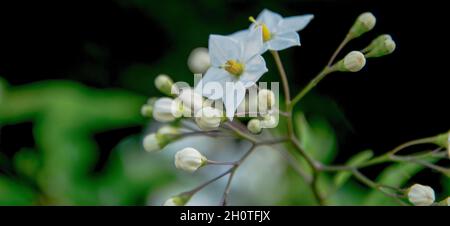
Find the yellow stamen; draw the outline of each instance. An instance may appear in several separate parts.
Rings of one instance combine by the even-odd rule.
[[[239,76],[243,73],[244,69],[244,64],[241,63],[235,60],[228,60],[224,66],[222,67],[231,74],[236,75],[234,76]]]
[[[250,22],[254,23],[256,26],[260,26],[262,27],[262,31],[263,41],[265,42],[269,41],[272,37],[271,33],[266,24],[259,22],[256,21],[254,17],[250,16],[249,18]]]

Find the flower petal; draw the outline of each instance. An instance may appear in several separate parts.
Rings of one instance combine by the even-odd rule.
[[[219,99],[223,97],[223,92],[225,85],[223,85],[227,82],[232,81],[232,77],[228,72],[220,68],[210,67],[202,79],[196,86],[195,88],[195,92],[202,95],[214,100]]]
[[[239,81],[243,83],[244,87],[247,88],[255,84],[259,79],[262,75],[268,71],[264,58],[261,56],[255,56],[255,57],[250,60],[250,61],[246,62],[246,68],[243,74],[239,77]]]
[[[261,22],[265,24],[271,32],[275,32],[277,26],[282,20],[283,19],[281,15],[272,11],[268,10],[269,9],[264,9],[258,16],[256,20],[258,21],[256,22]]]
[[[242,49],[242,55],[241,61],[245,62],[257,55],[258,55],[262,54],[263,48],[262,29],[263,28],[259,27],[255,29],[251,29],[247,36],[242,38],[242,43],[241,41]]]
[[[249,29],[245,29],[245,30],[238,31],[227,36],[231,38],[232,38],[236,40],[241,40],[249,35],[250,31]]]
[[[239,59],[240,53],[241,55],[241,50],[240,43],[236,40],[232,38],[226,36],[218,35],[210,35],[209,40],[209,52],[211,60],[211,66],[218,67],[224,64],[227,60],[234,59]]]
[[[268,48],[271,50],[279,51],[293,46],[300,46],[300,40],[299,35],[295,32],[285,32],[287,33],[277,34],[272,40],[268,41]]]
[[[277,31],[281,33],[287,32],[290,31],[299,31],[305,28],[314,17],[314,15],[310,14],[306,14],[308,15],[297,16],[287,17],[282,20],[278,25],[278,27]]]
[[[230,82],[226,83],[225,96],[224,94],[223,100],[225,107],[226,117],[227,117],[232,121],[236,111],[240,103],[244,100],[246,92],[246,89],[240,81],[236,81],[238,82]]]

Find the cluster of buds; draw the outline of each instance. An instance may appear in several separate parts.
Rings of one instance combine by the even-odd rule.
[[[393,53],[396,47],[396,45],[391,36],[387,34],[383,34],[374,39],[367,47],[360,51],[352,51],[348,53],[345,57],[333,66],[334,70],[345,72],[357,72],[361,70],[366,64],[366,59],[380,57]],[[348,33],[345,40],[343,44],[345,44],[353,39],[357,38],[370,31],[375,27],[376,23],[376,18],[373,14],[369,12],[365,12],[358,16],[358,17]]]
[[[268,50],[272,52],[284,83],[284,88],[288,87],[285,73],[277,52],[295,46],[300,46],[300,39],[297,32],[305,28],[314,16],[310,14],[288,17],[284,18],[280,15],[269,10],[263,10],[257,18],[250,17],[251,24],[249,28],[226,36],[212,34],[209,38],[208,48],[196,48],[189,55],[187,65],[193,74],[205,74],[194,88],[184,84],[176,83],[167,75],[163,74],[157,76],[154,83],[157,89],[167,96],[159,98],[151,98],[141,109],[142,115],[163,123],[177,124],[178,121],[189,119],[196,124],[197,128],[190,128],[190,132],[197,134],[220,134],[224,132],[231,132],[239,138],[244,138],[252,142],[254,146],[258,144],[260,136],[264,128],[275,128],[278,124],[279,111],[276,106],[276,100],[278,92],[256,85],[260,77],[268,71],[264,58],[262,54]],[[292,117],[293,106],[328,73],[336,71],[347,72],[357,72],[363,69],[366,64],[366,59],[384,56],[394,52],[396,45],[390,35],[382,35],[374,39],[367,47],[360,51],[352,51],[346,54],[341,60],[334,62],[340,51],[348,42],[363,35],[375,27],[376,19],[372,13],[368,12],[359,15],[344,40],[322,72],[306,86],[304,90],[291,100],[287,94],[285,117]],[[195,148],[187,147],[178,151],[174,156],[176,168],[188,172],[192,173],[208,165],[232,165],[228,172],[234,172],[247,155],[240,160],[229,163],[212,161]],[[164,126],[157,131],[144,137],[143,142],[144,149],[149,152],[160,150],[169,144],[185,135],[180,128],[171,126]],[[406,192],[409,199],[414,205],[433,205],[435,200],[434,192],[430,187],[421,185],[414,185]],[[196,189],[172,197],[165,202],[165,206],[176,206],[185,205],[197,190]],[[244,120],[233,120],[233,116],[244,117]],[[210,88],[221,87],[220,92]],[[447,135],[446,140],[447,148],[450,140]],[[439,203],[448,202],[448,198]]]
[[[142,144],[146,152],[155,152],[163,150],[167,145],[181,138],[188,133],[202,132],[206,133],[214,131],[218,131],[222,124],[228,120],[223,111],[223,103],[220,101],[215,101],[205,98],[196,92],[192,87],[186,86],[181,87],[176,83],[166,74],[161,74],[156,77],[154,83],[155,87],[166,96],[157,98],[152,97],[141,107],[141,114],[145,117],[151,118],[162,123],[171,123],[171,125],[164,125],[155,132],[147,135],[143,138]],[[262,128],[272,128],[276,126],[278,121],[273,111],[276,103],[276,95],[272,90],[266,89],[260,89],[253,95],[246,95],[247,100],[241,103],[237,112],[241,110],[245,113],[244,116],[251,115],[253,111],[257,113],[248,122],[248,131],[255,134],[261,133]],[[175,153],[174,160],[176,168],[187,172],[192,173],[209,164],[216,164],[217,162],[208,160],[200,151],[191,147],[186,147]],[[206,70],[209,66],[208,56],[204,49],[199,48],[194,50],[189,58],[188,63],[191,70],[198,72]],[[163,205],[170,206],[176,206],[185,205],[193,194],[183,193],[167,200]],[[198,129],[183,129],[179,127],[178,120],[191,120],[197,125]]]

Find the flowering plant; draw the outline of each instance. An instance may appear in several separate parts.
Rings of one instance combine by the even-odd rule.
[[[184,205],[202,188],[223,177],[228,176],[228,181],[224,190],[221,204],[226,205],[233,177],[244,161],[261,146],[270,146],[283,153],[287,161],[308,184],[318,204],[326,206],[328,197],[351,177],[395,200],[400,204],[429,205],[448,205],[448,198],[439,202],[435,202],[435,195],[432,187],[416,184],[408,188],[397,187],[376,182],[362,173],[360,169],[391,162],[408,162],[421,165],[450,177],[450,169],[437,165],[437,161],[450,156],[450,132],[407,142],[379,156],[374,156],[371,151],[359,152],[344,164],[326,164],[313,157],[305,148],[304,142],[298,138],[294,125],[293,109],[317,85],[328,75],[337,72],[359,72],[365,65],[367,59],[385,56],[392,53],[397,46],[390,35],[384,34],[377,37],[366,47],[359,51],[351,51],[340,60],[336,60],[345,45],[373,29],[377,20],[371,12],[362,13],[357,19],[322,71],[299,92],[291,98],[291,92],[279,51],[296,46],[300,46],[300,38],[298,32],[305,28],[313,18],[313,15],[285,17],[269,10],[263,10],[257,18],[250,17],[251,24],[248,29],[228,35],[210,35],[208,47],[195,49],[189,57],[188,64],[192,72],[200,76],[193,87],[183,82],[174,83],[168,75],[159,75],[155,80],[155,85],[166,97],[150,99],[141,109],[143,115],[164,123],[172,124],[161,127],[157,132],[146,135],[143,141],[144,149],[149,152],[161,151],[170,143],[188,136],[232,137],[252,145],[237,161],[225,162],[209,159],[198,150],[187,146],[175,155],[175,167],[193,173],[200,168],[217,165],[230,165],[227,170],[210,180],[193,189],[174,196],[167,200],[163,205]],[[263,82],[256,83],[268,70],[263,56],[264,52],[270,52],[277,66],[283,91],[284,101],[279,101],[278,84],[272,82],[270,88]],[[400,155],[399,152],[409,147],[423,144],[433,144],[437,149],[418,153]],[[323,174],[334,175],[334,183],[325,192],[318,188],[319,178]],[[285,134],[276,133],[271,130],[282,124],[286,127]],[[291,147],[293,151],[284,150],[281,145]],[[298,166],[304,162],[307,166],[307,170]]]

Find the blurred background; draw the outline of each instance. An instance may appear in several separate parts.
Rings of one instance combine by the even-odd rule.
[[[228,34],[248,27],[248,16],[256,16],[265,7],[286,16],[314,13],[315,19],[300,34],[302,47],[282,51],[281,56],[286,65],[292,90],[299,90],[320,71],[360,13],[371,10],[377,18],[377,25],[373,31],[352,42],[342,53],[363,48],[379,34],[390,33],[397,44],[396,52],[386,57],[370,60],[362,72],[351,74],[334,74],[321,83],[296,109],[297,127],[308,144],[308,150],[324,162],[343,163],[354,154],[367,149],[382,153],[408,140],[439,134],[449,130],[449,76],[447,70],[448,35],[444,33],[447,23],[445,8],[440,1],[403,2],[356,0],[295,0],[261,1],[228,0],[224,1],[194,0],[190,1],[116,0],[77,1],[1,1],[0,9],[0,205],[159,205],[171,195],[187,190],[219,173],[223,168],[204,170],[195,175],[178,172],[173,165],[173,152],[187,145],[200,147],[205,152],[224,160],[233,160],[245,150],[245,144],[226,139],[222,148],[216,148],[216,140],[203,138],[190,139],[171,145],[161,154],[146,154],[140,145],[143,135],[156,129],[158,124],[140,116],[140,108],[149,96],[162,95],[152,86],[155,76],[164,72],[177,81],[194,82],[186,63],[190,51],[197,47],[207,47],[208,34]],[[311,192],[276,152],[267,148],[253,157],[239,171],[233,185],[230,205],[314,205]],[[450,180],[434,172],[408,164],[370,168],[365,173],[373,179],[400,186],[406,186],[413,182],[431,184],[442,197],[450,195]],[[392,205],[392,201],[354,181],[350,181],[335,191],[329,200],[332,205]],[[215,205],[219,200],[225,181],[221,180],[194,197],[192,205]],[[271,69],[263,81],[278,80],[276,70]],[[334,179],[325,176],[321,182],[325,186]],[[274,68],[272,58],[265,56],[270,68]]]

